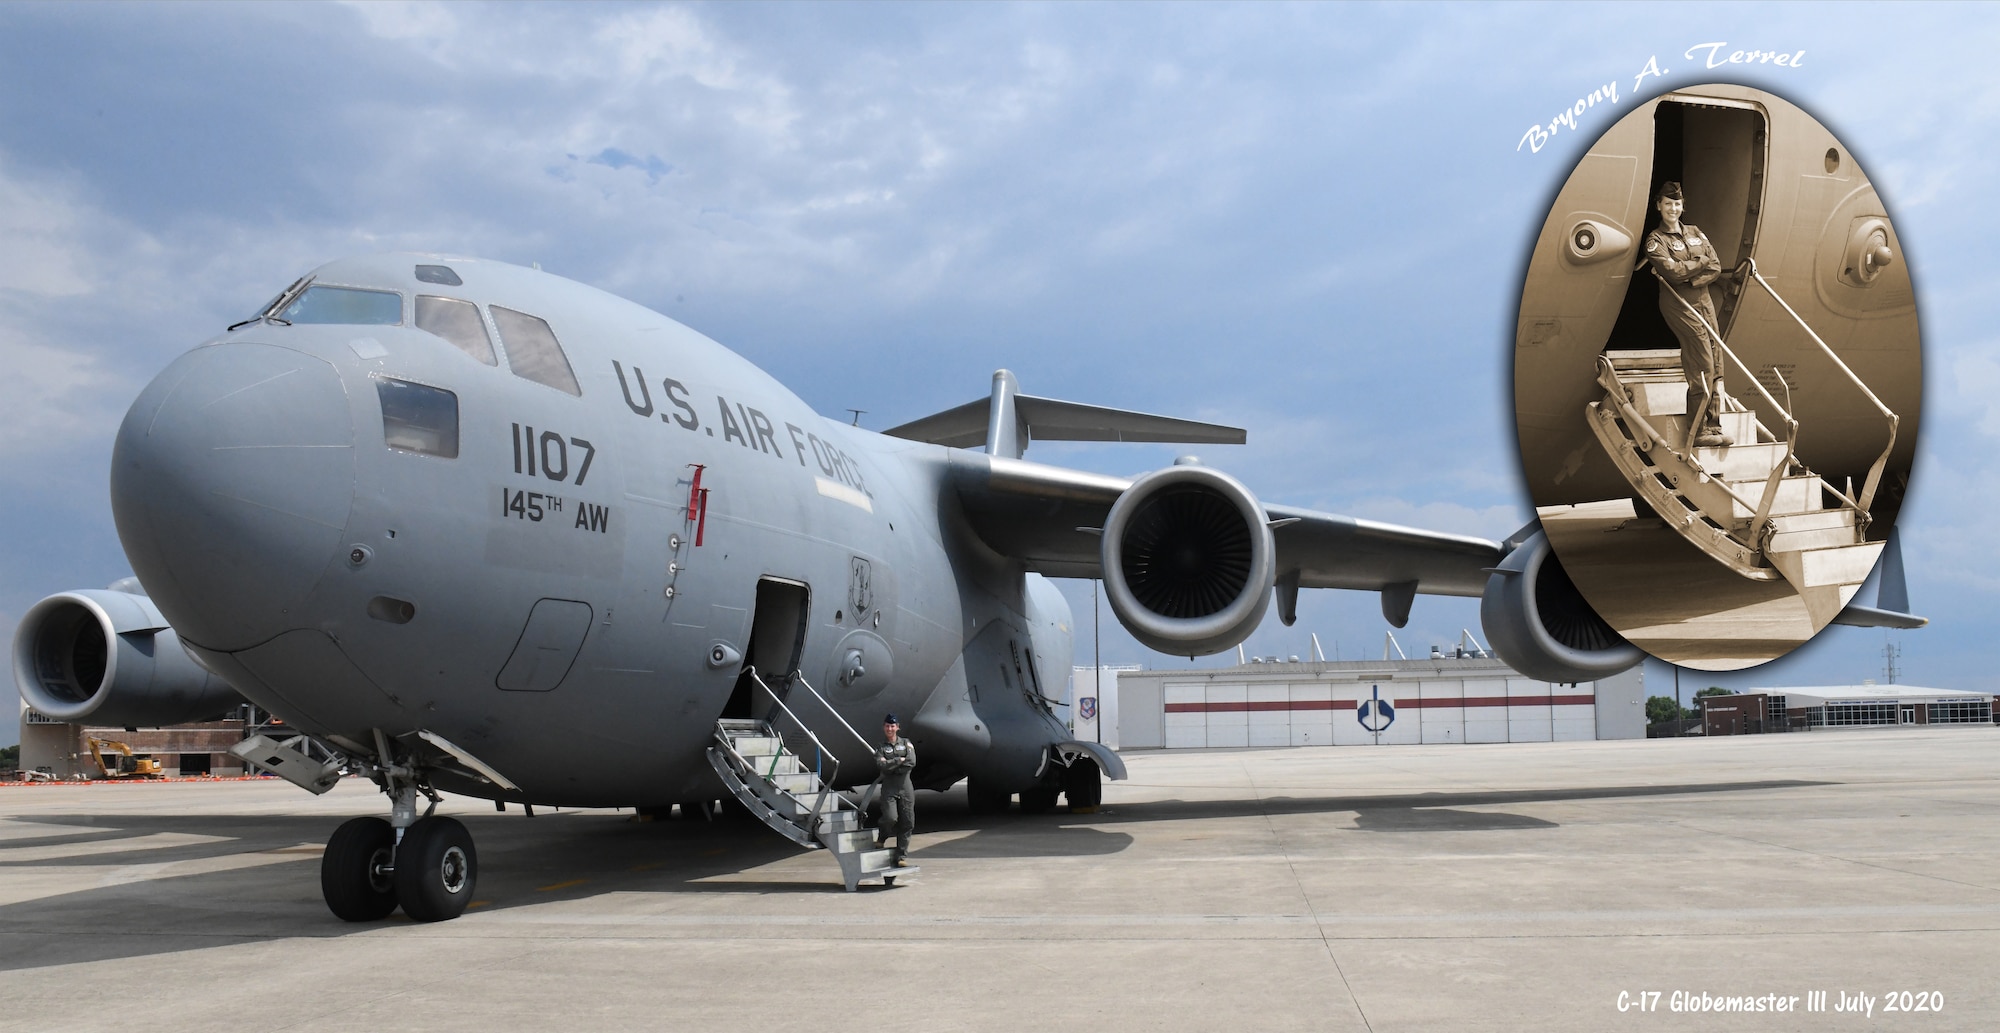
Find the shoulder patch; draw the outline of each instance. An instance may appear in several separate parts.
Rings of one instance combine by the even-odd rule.
[[[1658,252],[1659,248],[1659,242],[1655,239],[1649,239],[1646,248],[1648,252]]]

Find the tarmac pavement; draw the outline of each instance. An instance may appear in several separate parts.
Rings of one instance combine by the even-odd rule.
[[[845,894],[831,857],[801,851],[749,819],[638,821],[627,811],[521,811],[449,796],[441,810],[467,822],[479,847],[478,903],[455,922],[344,924],[327,913],[317,888],[320,846],[345,816],[388,813],[374,787],[353,779],[321,798],[276,781],[0,787],[0,1029],[345,1030],[1091,1030],[1991,1030],[2000,1026],[2000,728],[1962,727],[1621,742],[1134,752],[1098,814],[969,816],[962,792],[919,794],[914,880]],[[1676,1010],[1687,999],[1790,1008],[1752,1012]],[[1942,1011],[1888,1012],[1887,1006],[1941,1003]]]

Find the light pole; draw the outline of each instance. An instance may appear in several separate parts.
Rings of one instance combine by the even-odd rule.
[[[1098,579],[1092,581],[1093,597],[1093,692],[1096,699],[1096,717],[1093,722],[1096,741],[1102,744],[1102,724],[1104,712],[1101,679],[1102,667],[1099,640],[1099,624]]]

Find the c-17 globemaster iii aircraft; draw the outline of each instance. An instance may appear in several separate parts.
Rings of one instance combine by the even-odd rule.
[[[1378,591],[1390,623],[1403,626],[1416,593],[1483,597],[1482,620],[1496,651],[1526,675],[1562,683],[1603,677],[1641,659],[1584,605],[1532,527],[1503,543],[1264,504],[1232,476],[1190,460],[1129,480],[1024,461],[1031,439],[1241,442],[1241,430],[1024,395],[1009,372],[995,373],[989,397],[879,435],[821,417],[766,373],[701,334],[641,306],[548,273],[482,260],[396,253],[331,262],[298,281],[256,315],[178,358],[139,395],[118,431],[110,480],[115,522],[137,581],[47,597],[26,613],[15,641],[15,679],[31,707],[56,719],[132,725],[197,720],[249,700],[302,734],[282,742],[258,735],[237,749],[247,762],[322,792],[345,771],[367,774],[389,795],[391,819],[355,818],[333,834],[321,867],[327,904],[346,920],[455,918],[471,898],[477,855],[463,824],[419,808],[439,790],[528,805],[657,807],[730,795],[801,845],[834,847],[847,879],[896,876],[868,849],[853,788],[873,779],[872,743],[854,730],[894,710],[919,748],[918,786],[941,790],[965,779],[974,809],[1096,803],[1100,776],[1123,777],[1116,753],[1072,737],[1052,711],[1072,661],[1071,613],[1046,576],[1101,578],[1118,620],[1147,646],[1176,655],[1215,654],[1247,639],[1273,599],[1290,624],[1301,587]]]

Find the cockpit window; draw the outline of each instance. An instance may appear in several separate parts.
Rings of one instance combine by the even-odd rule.
[[[387,378],[377,378],[378,392],[382,412],[385,444],[391,448],[450,459],[456,458],[459,450],[458,398],[452,392],[419,384]]]
[[[507,353],[510,366],[514,374],[580,397],[581,391],[570,365],[548,323],[541,318],[494,305],[489,308]]]
[[[309,288],[276,316],[289,323],[309,324],[401,325],[402,321],[401,295],[396,292],[316,285]]]
[[[485,326],[474,303],[461,300],[419,294],[415,300],[415,327],[441,337],[480,362],[490,366],[497,365],[495,354]]]
[[[463,281],[449,266],[421,264],[415,266],[414,274],[416,279],[422,282],[450,286],[461,286]]]

